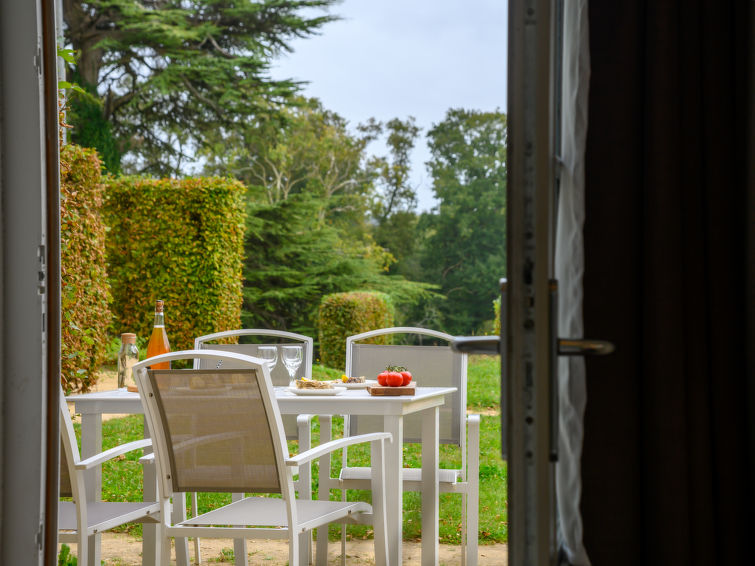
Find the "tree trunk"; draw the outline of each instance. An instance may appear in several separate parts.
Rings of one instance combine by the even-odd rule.
[[[80,54],[77,64],[81,82],[88,86],[96,87],[98,83],[99,73],[102,63],[104,52],[101,48],[95,48],[98,42],[102,40],[104,33],[97,30],[95,20],[85,12],[80,2],[76,0],[63,0],[63,16],[67,26],[66,38],[72,45],[73,49]]]

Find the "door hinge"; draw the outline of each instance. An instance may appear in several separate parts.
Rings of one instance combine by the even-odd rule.
[[[36,542],[38,547],[41,552],[43,548],[44,536],[44,523],[40,523],[38,531],[36,535]]]

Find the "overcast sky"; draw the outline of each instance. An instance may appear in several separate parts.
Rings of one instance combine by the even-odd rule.
[[[303,93],[319,98],[326,107],[342,115],[353,126],[372,117],[382,121],[397,117],[414,116],[424,133],[443,118],[447,109],[453,107],[484,110],[506,109],[506,60],[507,0],[345,0],[331,10],[344,19],[325,26],[320,36],[293,42],[294,53],[281,58],[273,69],[273,77],[310,81]],[[419,190],[419,210],[428,210],[433,204],[432,188],[424,163],[430,158],[423,136],[413,152],[413,183]],[[385,148],[373,143],[370,151],[380,154]]]

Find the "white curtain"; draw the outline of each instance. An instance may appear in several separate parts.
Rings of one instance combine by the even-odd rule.
[[[562,102],[562,159],[561,180],[557,222],[555,269],[559,285],[559,337],[579,338],[583,336],[582,301],[582,280],[584,269],[583,229],[584,215],[584,156],[587,127],[587,108],[589,77],[589,48],[587,0],[564,0],[564,36]],[[590,562],[583,544],[582,520],[579,509],[581,494],[581,473],[580,464],[583,435],[583,417],[586,400],[585,365],[583,357],[560,357],[559,362],[560,433],[559,444],[559,459],[556,470],[557,526],[559,545],[569,563],[578,566],[589,566]]]

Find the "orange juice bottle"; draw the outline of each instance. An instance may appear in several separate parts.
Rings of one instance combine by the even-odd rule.
[[[149,358],[170,352],[170,344],[165,330],[164,313],[164,304],[163,300],[157,300],[155,310],[154,326],[147,348],[146,357]],[[150,369],[170,369],[170,362],[163,362],[150,366]]]

